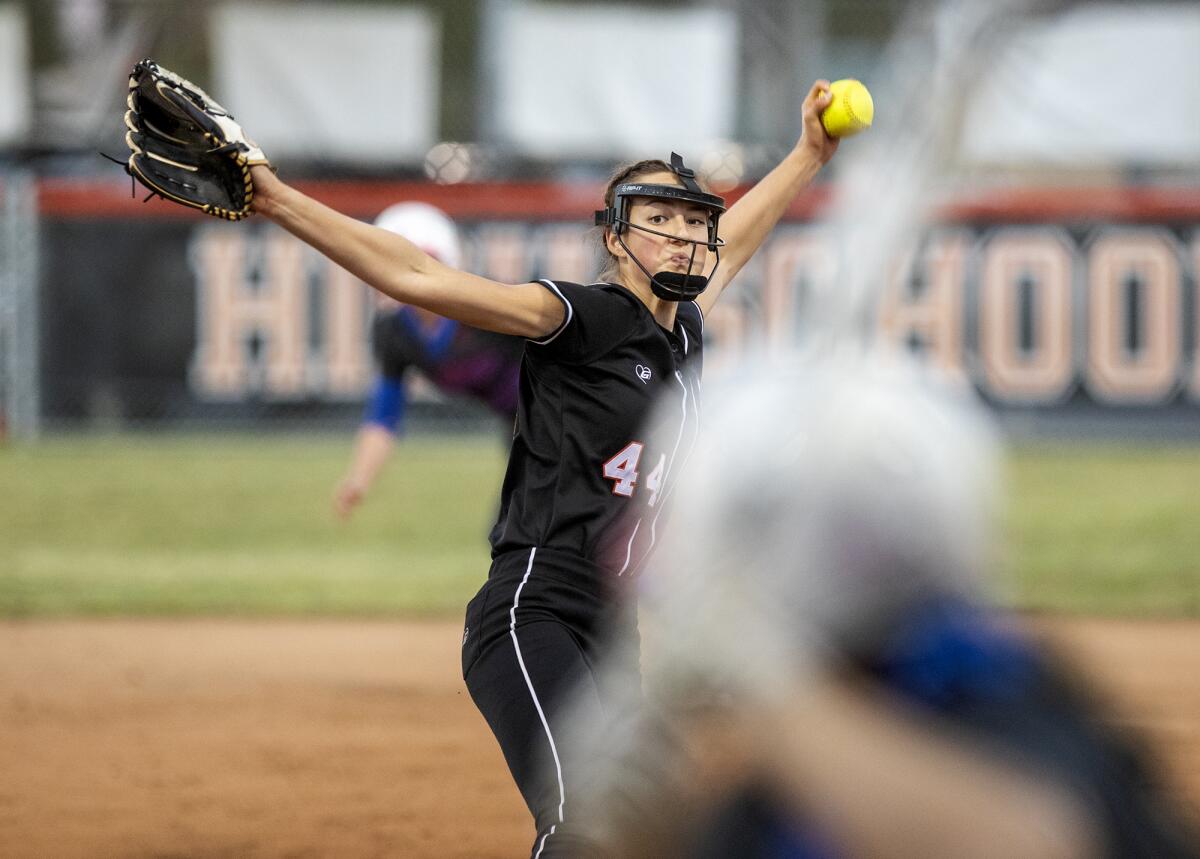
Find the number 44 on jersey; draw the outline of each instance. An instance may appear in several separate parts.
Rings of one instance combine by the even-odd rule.
[[[644,450],[644,443],[633,441],[628,444],[602,465],[604,478],[614,481],[612,489],[613,494],[632,498],[639,479],[639,463]],[[647,504],[652,507],[656,504],[665,472],[666,460],[665,454],[661,454],[657,463],[646,478],[645,486],[651,493]]]

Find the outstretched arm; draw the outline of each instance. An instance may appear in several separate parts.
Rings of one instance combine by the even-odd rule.
[[[311,246],[377,290],[393,298],[482,329],[536,339],[548,335],[562,323],[565,311],[561,302],[539,284],[508,285],[453,269],[433,259],[401,236],[341,214],[282,182],[268,167],[254,167],[252,173],[255,191],[253,210]]]
[[[362,425],[357,434],[351,464],[337,488],[334,499],[335,512],[345,521],[364,499],[390,455],[395,445],[395,436],[392,431],[376,423],[367,422]]]
[[[803,128],[802,135],[788,156],[732,206],[720,220],[720,234],[726,243],[721,253],[721,262],[708,287],[696,301],[706,316],[725,288],[762,244],[796,196],[808,186],[822,166],[832,157],[840,142],[826,133],[819,116],[832,99],[828,80],[818,80],[813,85],[804,101],[802,110]]]
[[[334,509],[344,521],[364,499],[391,454],[406,411],[407,395],[402,373],[383,374],[376,383],[366,408],[363,422],[356,436],[351,462],[335,493]]]

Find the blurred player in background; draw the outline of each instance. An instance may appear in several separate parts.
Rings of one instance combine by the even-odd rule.
[[[598,714],[585,700],[577,712],[575,742],[604,762],[575,790],[597,841],[621,857],[937,857],[1169,859],[1200,856],[1197,839],[1155,779],[1150,761],[1134,740],[1113,728],[1070,664],[1049,652],[997,607],[990,574],[1000,452],[990,427],[966,396],[935,387],[914,368],[864,359],[859,362],[750,367],[707,397],[705,426],[678,486],[679,500],[652,569],[642,579],[647,688],[627,691],[637,717]]]
[[[513,286],[458,271],[388,231],[346,217],[282,183],[268,167],[254,167],[254,209],[393,299],[476,327],[526,338],[516,429],[491,542],[493,562],[486,582],[468,607],[463,640],[463,669],[467,687],[497,739],[538,828],[531,854],[540,857],[585,855],[573,804],[563,785],[586,775],[591,762],[559,748],[563,706],[570,690],[592,674],[622,612],[621,585],[635,574],[654,546],[658,517],[675,468],[685,458],[696,428],[703,343],[703,316],[838,147],[821,126],[820,113],[830,103],[829,81],[817,81],[803,100],[801,137],[783,160],[727,211],[721,198],[705,191],[681,159],[638,162],[616,175],[597,214],[609,263],[601,284],[585,285],[548,280]],[[646,420],[659,400],[671,403],[662,442],[648,443]],[[601,685],[593,683],[591,704],[598,710],[611,705]]]
[[[372,329],[373,348],[380,370],[356,438],[351,463],[334,496],[335,511],[345,520],[364,499],[391,454],[404,418],[408,399],[406,376],[413,368],[448,395],[464,395],[479,401],[511,426],[516,412],[519,371],[524,342],[519,338],[477,329],[412,305],[401,305],[381,295]],[[443,211],[424,203],[402,203],[389,207],[376,218],[375,225],[408,239],[432,258],[452,268],[462,267],[462,251],[457,227]]]

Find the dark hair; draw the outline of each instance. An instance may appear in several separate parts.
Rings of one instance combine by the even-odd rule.
[[[650,174],[662,172],[672,173],[671,165],[660,159],[647,159],[626,164],[618,168],[607,184],[604,196],[604,206],[608,208],[613,206],[616,186]],[[604,281],[613,280],[617,270],[617,260],[608,249],[606,242],[609,227],[598,227],[603,264],[599,279]]]

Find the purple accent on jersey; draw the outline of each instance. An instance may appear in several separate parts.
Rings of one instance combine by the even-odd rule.
[[[484,402],[496,413],[509,418],[516,412],[518,391],[519,364],[510,360],[507,356],[492,352],[480,352],[462,358],[447,360],[439,365],[432,380],[442,389],[448,392],[471,394]]]
[[[409,367],[416,368],[443,392],[449,395],[465,395],[480,402],[505,419],[512,420],[517,408],[520,368],[524,345],[523,339],[484,331],[447,319],[435,319],[432,324],[423,321],[412,307],[406,306],[376,319],[373,331],[375,351],[384,377],[399,383],[403,381]]]
[[[458,321],[442,318],[429,330],[425,329],[412,306],[405,305],[399,311],[399,315],[409,332],[421,343],[428,361],[435,363],[443,361],[446,357],[459,326]]]
[[[398,432],[406,410],[407,396],[403,382],[381,376],[376,382],[364,414],[364,423],[376,424],[394,433]]]

